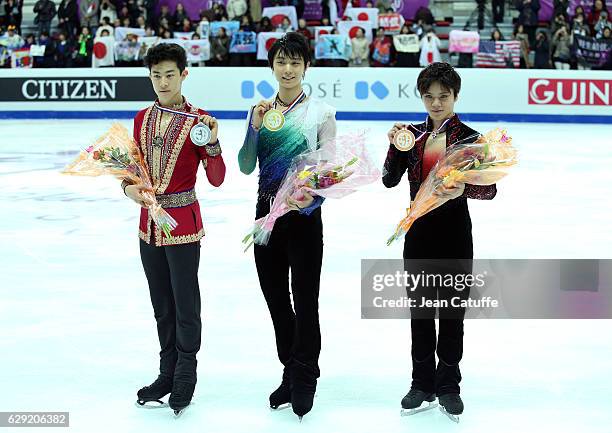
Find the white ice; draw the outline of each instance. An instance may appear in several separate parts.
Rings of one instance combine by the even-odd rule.
[[[408,183],[387,191],[380,183],[339,201],[328,200],[323,208],[325,248],[320,301],[322,335],[321,374],[313,411],[299,425],[291,410],[269,412],[267,398],[280,381],[281,367],[276,357],[272,325],[257,280],[252,251],[243,254],[240,242],[253,220],[257,178],[239,173],[236,158],[243,131],[243,121],[221,121],[221,139],[228,171],[226,181],[220,188],[212,188],[201,171],[197,189],[205,221],[200,280],[203,303],[203,346],[200,352],[195,403],[179,420],[173,419],[169,410],[140,410],[134,407],[135,391],[156,378],[159,351],[153,314],[138,251],[137,224],[138,208],[124,197],[116,180],[67,177],[58,172],[80,150],[106,130],[112,121],[0,121],[0,202],[2,206],[0,230],[0,411],[69,411],[71,432],[335,432],[434,432],[505,433],[550,431],[602,433],[610,431],[610,373],[612,322],[608,320],[466,320],[462,391],[466,409],[458,426],[436,411],[400,418],[400,401],[410,386],[410,325],[402,320],[361,320],[360,315],[360,258],[401,258],[401,242],[386,248],[385,241],[407,205]],[[470,201],[476,258],[612,258],[610,171],[612,164],[612,125],[505,124],[521,152],[521,165],[498,185],[498,196],[492,201]],[[392,122],[339,122],[340,133],[366,126],[378,146],[377,158],[382,163],[386,152],[385,133]],[[500,124],[472,123],[473,127],[483,132]]]

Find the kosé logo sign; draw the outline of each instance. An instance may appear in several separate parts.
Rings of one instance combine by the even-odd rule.
[[[606,106],[611,104],[611,94],[612,80],[574,79],[529,79],[529,86],[528,103],[531,105],[581,105]]]

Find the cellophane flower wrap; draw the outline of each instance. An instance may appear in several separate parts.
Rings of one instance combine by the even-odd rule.
[[[70,175],[95,177],[105,175],[110,175],[135,185],[143,185],[149,188],[153,189],[148,167],[140,150],[125,127],[119,124],[113,124],[110,129],[93,144],[81,152],[74,161],[65,167],[62,173]],[[172,238],[171,231],[177,227],[177,223],[160,205],[152,192],[144,191],[143,195],[154,204],[147,207],[155,224],[162,229],[167,238]]]
[[[504,129],[497,128],[479,136],[474,143],[464,143],[471,140],[475,137],[468,137],[461,142],[448,147],[444,155],[433,167],[425,180],[421,185],[405,217],[399,222],[394,233],[387,241],[388,245],[405,235],[417,219],[456,197],[442,193],[445,187],[452,188],[460,184],[483,185],[491,185],[499,181],[508,174],[508,169],[518,162],[516,149],[512,144],[512,139]]]
[[[271,205],[270,212],[265,216],[256,220],[252,229],[243,240],[245,251],[253,244],[267,245],[271,235],[276,220],[296,208],[288,203],[289,198],[300,201],[305,199],[307,195],[339,199],[354,192],[363,186],[375,182],[381,178],[381,172],[371,158],[367,149],[365,133],[345,135],[337,138],[333,143],[327,143],[325,149],[303,153],[294,158]],[[313,207],[320,206],[321,202],[314,202]]]

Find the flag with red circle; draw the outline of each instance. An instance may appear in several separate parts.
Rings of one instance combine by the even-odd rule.
[[[260,32],[257,36],[257,46],[258,44],[257,53],[257,60],[268,60],[268,52],[276,40],[280,39],[284,34],[280,32]]]
[[[337,25],[338,30],[340,34],[348,35],[352,39],[356,37],[357,33],[360,28],[364,30],[366,39],[371,43],[373,39],[372,24],[368,21],[359,22],[347,21],[339,21]]]
[[[272,25],[275,29],[281,25],[284,18],[288,18],[294,31],[298,28],[298,21],[297,14],[295,6],[278,6],[276,7],[265,7],[262,12],[262,17],[269,17],[271,21]]]
[[[367,21],[371,23],[373,29],[378,26],[378,20],[379,10],[376,8],[360,8],[350,7],[344,11],[344,17],[350,17],[352,21],[357,21],[362,22]]]
[[[105,36],[103,37],[98,37],[94,39],[93,51],[92,58],[92,67],[97,68],[97,67],[114,66],[115,61],[114,54],[115,38],[110,36]]]

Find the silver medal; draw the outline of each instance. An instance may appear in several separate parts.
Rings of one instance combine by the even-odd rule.
[[[190,134],[191,141],[198,146],[203,146],[209,143],[212,137],[212,133],[209,127],[203,123],[198,123],[191,129]]]

